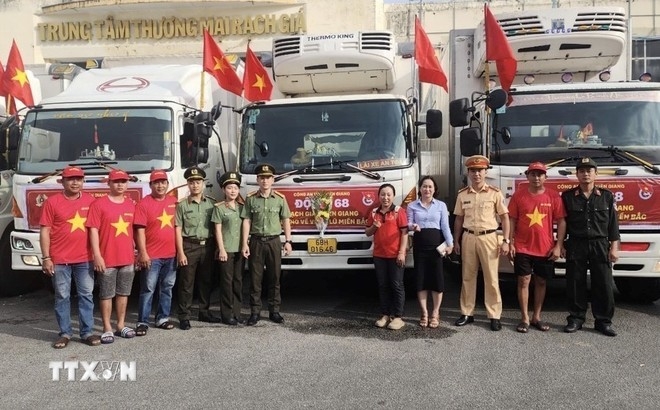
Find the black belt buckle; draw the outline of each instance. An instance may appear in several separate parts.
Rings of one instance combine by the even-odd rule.
[[[207,241],[207,239],[201,239],[185,237],[184,240],[185,241],[203,246],[206,245]]]
[[[496,230],[494,229],[489,230],[473,231],[466,228],[463,228],[464,232],[467,232],[476,236],[480,236],[496,232]]]

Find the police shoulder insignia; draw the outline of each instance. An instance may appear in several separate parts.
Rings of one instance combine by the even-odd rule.
[[[488,185],[488,188],[491,189],[496,192],[500,192],[500,189],[497,187]]]
[[[251,197],[257,194],[258,192],[258,190],[254,190],[256,191],[253,191],[247,194],[249,195],[246,196]]]
[[[221,202],[216,202],[214,206],[219,207],[222,205],[223,205],[227,202],[223,201],[219,201]]]
[[[204,198],[209,200],[215,203],[216,202],[218,201],[214,198],[210,196],[206,195],[205,194]]]
[[[457,192],[459,193],[463,192],[467,190],[468,190],[469,187],[465,186],[467,187],[464,187]]]
[[[273,194],[278,196],[284,199],[285,197],[285,195],[275,190],[272,190],[272,192]]]

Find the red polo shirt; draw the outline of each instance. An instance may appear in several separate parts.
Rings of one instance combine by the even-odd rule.
[[[401,229],[407,230],[408,225],[406,211],[400,207],[393,205],[390,209],[383,213],[380,207],[369,214],[366,225],[368,227],[374,224],[374,220],[381,221],[381,226],[375,231],[373,242],[374,246],[373,251],[373,257],[390,258],[396,258],[398,254],[399,250],[401,234]]]

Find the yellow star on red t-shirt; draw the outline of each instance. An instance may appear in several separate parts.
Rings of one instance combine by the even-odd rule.
[[[127,229],[130,224],[130,223],[123,220],[123,216],[121,215],[120,214],[118,221],[114,223],[111,223],[111,226],[115,227],[116,230],[115,237],[119,236],[120,234],[124,234],[128,236],[128,229]]]
[[[161,229],[162,229],[168,226],[173,228],[172,221],[172,220],[174,216],[169,214],[163,209],[163,211],[162,215],[156,218],[157,219],[161,222]]]
[[[533,226],[533,225],[537,224],[542,227],[543,227],[543,219],[548,215],[539,212],[538,207],[535,207],[534,212],[530,214],[526,214],[526,216],[531,219],[530,220],[529,227]]]
[[[72,218],[67,220],[67,222],[71,224],[71,228],[70,232],[74,232],[75,230],[79,229],[84,232],[86,231],[85,224],[87,218],[81,217],[78,211],[76,211],[75,216]]]

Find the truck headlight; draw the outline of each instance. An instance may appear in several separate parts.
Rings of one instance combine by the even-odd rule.
[[[22,238],[13,237],[12,240],[12,248],[16,250],[27,251],[34,250],[34,246],[32,244],[30,240]]]

